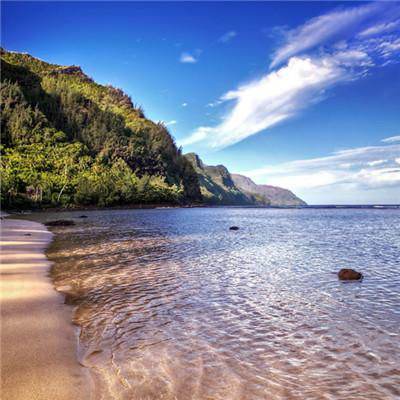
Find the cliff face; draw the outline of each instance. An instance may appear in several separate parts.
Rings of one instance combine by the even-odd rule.
[[[245,194],[239,189],[235,185],[229,172],[223,165],[213,166],[209,166],[204,164],[197,154],[193,153],[189,153],[184,156],[192,165],[198,176],[201,192],[204,202],[211,204],[228,205],[248,205],[255,204],[253,197]]]
[[[210,166],[204,164],[197,154],[193,153],[185,154],[185,158],[190,162],[198,176],[201,191],[205,203],[225,205],[248,205],[271,206],[297,206],[306,205],[306,203],[295,195],[289,190],[268,185],[258,185],[249,178],[245,176],[237,174],[231,174],[224,165]]]
[[[287,189],[282,188],[269,185],[259,185],[255,183],[249,178],[245,176],[238,174],[231,174],[234,184],[241,190],[246,193],[254,195],[262,196],[270,200],[270,206],[302,206],[307,204],[295,195],[294,193]]]

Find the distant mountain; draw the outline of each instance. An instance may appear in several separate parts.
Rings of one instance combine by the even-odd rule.
[[[249,178],[245,176],[237,174],[231,174],[224,165],[210,166],[204,164],[197,154],[193,153],[183,155],[191,164],[198,175],[198,179],[200,186],[200,190],[203,197],[203,201],[210,204],[229,205],[250,205],[273,206],[294,206],[307,205],[304,201],[300,199],[287,189],[266,185],[257,185]]]
[[[263,196],[269,200],[271,206],[299,206],[306,205],[306,203],[295,195],[294,193],[287,189],[282,188],[268,185],[259,185],[255,183],[249,178],[245,176],[238,174],[231,174],[231,177],[236,187],[246,194],[250,196]]]
[[[193,153],[188,153],[183,156],[190,162],[198,176],[198,179],[201,193],[203,197],[203,201],[210,204],[241,205],[247,205],[254,204],[254,200],[252,197],[245,194],[235,186],[230,173],[223,165],[209,166],[204,164],[197,154]]]

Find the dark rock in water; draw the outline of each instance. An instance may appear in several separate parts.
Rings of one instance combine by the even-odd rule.
[[[75,225],[75,222],[70,220],[57,220],[53,221],[50,221],[45,223],[46,226],[68,226]]]
[[[235,226],[232,226],[228,229],[236,231],[239,230],[239,227]]]
[[[338,273],[338,278],[341,280],[361,280],[363,277],[363,275],[359,272],[352,269],[341,269]]]
[[[25,233],[24,236],[31,236],[31,233]]]
[[[85,215],[81,215],[77,218],[82,218],[80,219],[84,218],[88,218],[89,217]]]

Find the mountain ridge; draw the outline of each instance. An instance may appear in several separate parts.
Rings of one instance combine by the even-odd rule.
[[[10,52],[1,48],[1,158],[0,163],[2,180],[1,199],[3,205],[10,208],[99,206],[105,207],[140,203],[145,204],[165,203],[180,204],[202,203],[220,205],[294,205],[305,204],[289,191],[283,204],[279,204],[278,188],[257,186],[252,188],[240,187],[240,175],[231,174],[224,165],[207,166],[196,153],[183,154],[164,124],[154,122],[147,118],[142,108],[135,105],[130,97],[120,89],[109,85],[98,84],[77,65],[64,66],[48,63],[26,53]]]
[[[188,153],[183,155],[192,165],[198,177],[201,193],[205,202],[210,204],[231,205],[247,205],[270,206],[304,206],[306,203],[289,190],[271,185],[257,185],[249,178],[243,175],[230,173],[226,167],[222,165],[212,166],[206,165],[196,153]]]
[[[291,191],[287,189],[275,186],[263,184],[257,184],[248,177],[240,174],[231,174],[233,181],[237,187],[246,193],[253,194],[257,194],[261,196],[264,196],[270,200],[270,206],[304,206],[308,204],[298,197]]]
[[[183,156],[190,162],[198,176],[198,179],[202,196],[205,203],[217,205],[243,205],[252,204],[249,200],[247,196],[242,193],[235,185],[226,167],[222,165],[212,166],[205,165],[196,153],[188,153]]]

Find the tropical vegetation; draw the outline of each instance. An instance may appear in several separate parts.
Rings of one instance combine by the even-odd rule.
[[[4,207],[70,207],[82,205],[106,206],[143,203],[173,203],[178,204],[202,201],[197,175],[192,166],[181,153],[167,129],[162,123],[156,123],[146,118],[142,109],[134,105],[129,97],[117,88],[97,84],[76,66],[63,67],[47,63],[29,55],[1,50],[1,200]]]

